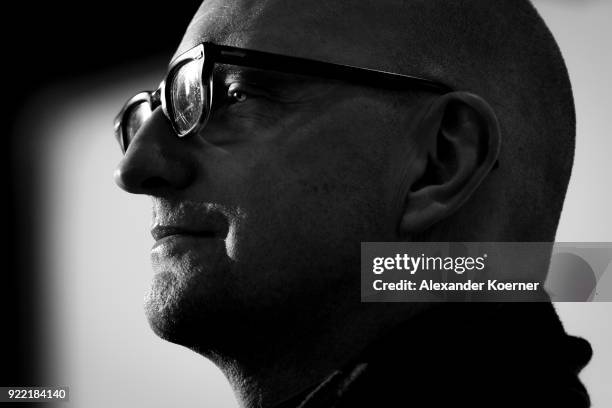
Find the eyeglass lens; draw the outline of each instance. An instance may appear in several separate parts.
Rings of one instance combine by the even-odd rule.
[[[198,60],[193,60],[181,66],[172,79],[170,86],[170,101],[174,125],[179,135],[184,135],[190,132],[197,124],[206,106],[207,92],[203,89],[202,76],[202,64],[203,58]]]
[[[140,128],[147,119],[152,115],[152,111],[150,103],[147,101],[142,101],[130,109],[124,129],[124,144],[126,148],[127,148]]]

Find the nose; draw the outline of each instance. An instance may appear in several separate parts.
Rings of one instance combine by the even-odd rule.
[[[117,185],[124,190],[130,193],[139,194],[158,195],[173,190],[181,190],[190,185],[193,172],[190,168],[190,161],[185,158],[189,155],[184,154],[185,143],[177,137],[159,106],[137,133],[131,142],[125,154],[114,173],[114,178]]]

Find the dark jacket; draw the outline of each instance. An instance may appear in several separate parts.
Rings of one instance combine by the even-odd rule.
[[[408,322],[369,347],[364,353],[345,367],[336,371],[314,389],[307,390],[278,406],[284,408],[407,407],[538,407],[590,407],[588,395],[577,374],[588,362],[592,354],[589,342],[566,334],[551,303],[507,303],[503,304],[445,303]]]

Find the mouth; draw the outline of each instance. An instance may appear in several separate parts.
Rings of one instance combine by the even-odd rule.
[[[228,217],[220,211],[215,210],[209,206],[189,203],[181,203],[173,205],[161,202],[154,208],[153,219],[151,227],[151,234],[155,242],[153,250],[162,253],[176,251],[217,247],[220,242],[224,242],[229,232],[230,225]]]
[[[217,232],[212,230],[199,230],[186,228],[177,226],[172,226],[158,225],[151,229],[151,233],[154,239],[158,242],[165,239],[175,237],[182,237],[205,238],[217,238],[221,235]]]

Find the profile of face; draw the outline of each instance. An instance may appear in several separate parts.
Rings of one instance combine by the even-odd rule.
[[[118,185],[129,192],[150,195],[153,201],[152,231],[156,242],[152,250],[153,284],[146,300],[146,313],[152,327],[160,337],[209,353],[245,339],[263,338],[278,330],[312,330],[331,315],[364,307],[359,304],[360,242],[404,240],[453,213],[474,191],[492,167],[500,148],[496,117],[484,100],[465,92],[442,95],[427,92],[399,95],[396,91],[340,81],[272,72],[263,73],[264,80],[250,80],[238,70],[218,68],[214,79],[219,100],[206,127],[198,133],[179,139],[161,109],[155,109],[131,142],[115,174]],[[189,26],[176,56],[205,41],[378,69],[381,56],[368,51],[375,45],[357,27],[347,26],[338,31],[337,20],[315,18],[302,6],[282,2],[205,1]],[[357,46],[354,37],[363,41]]]

